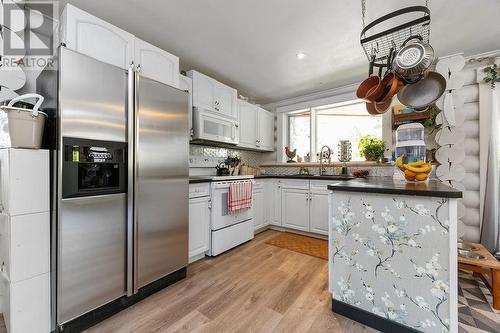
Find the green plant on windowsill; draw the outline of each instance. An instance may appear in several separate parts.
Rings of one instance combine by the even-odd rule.
[[[372,161],[381,162],[383,159],[386,146],[384,141],[375,137],[371,135],[364,135],[360,140],[358,144],[359,151],[360,155],[368,161]]]
[[[500,68],[496,65],[498,64],[493,64],[493,65],[485,67],[483,71],[487,74],[486,75],[483,80],[484,82],[489,83],[490,83],[492,89],[494,89],[496,83],[500,83]]]

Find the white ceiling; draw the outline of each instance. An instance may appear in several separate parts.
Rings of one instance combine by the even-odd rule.
[[[196,69],[238,89],[240,93],[248,96],[263,104],[357,82],[367,73],[367,62],[359,43],[361,24],[360,1],[352,0],[137,0],[62,0],[61,5],[69,2],[130,32],[139,37],[180,57],[182,70]],[[500,49],[499,0],[430,0],[431,18],[431,43],[439,56],[463,52],[469,55]],[[409,5],[424,5],[424,0],[367,0],[367,22],[392,11]],[[296,52],[305,52],[308,56],[301,61],[296,58]]]

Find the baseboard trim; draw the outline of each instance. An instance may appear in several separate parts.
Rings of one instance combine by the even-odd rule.
[[[205,258],[206,254],[206,252],[205,252],[189,257],[189,264],[191,264],[195,262],[204,258]]]
[[[332,299],[332,311],[343,316],[362,324],[383,332],[413,333],[417,333],[421,331],[419,331],[390,320],[386,319],[367,311],[334,299]]]
[[[166,287],[171,285],[185,278],[187,274],[187,269],[185,267],[168,275],[139,289],[138,293],[131,296],[123,296],[92,311],[59,326],[58,327],[55,332],[64,333],[79,333],[89,328],[110,317]]]
[[[320,234],[297,230],[285,227],[273,225],[269,225],[266,229],[261,231],[269,230],[268,229],[281,232],[286,232],[293,233],[314,238],[322,239],[324,240],[328,240],[328,235],[324,235]]]

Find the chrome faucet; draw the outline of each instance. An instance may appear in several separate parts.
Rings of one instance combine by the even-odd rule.
[[[328,159],[328,164],[331,164],[331,155],[332,151],[330,147],[326,145],[324,145],[321,149],[319,155],[320,160],[319,175],[325,175],[327,171],[323,164],[324,159]]]

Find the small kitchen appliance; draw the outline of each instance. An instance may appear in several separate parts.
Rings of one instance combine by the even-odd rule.
[[[411,182],[416,181],[424,181],[428,179],[428,175],[432,170],[431,164],[426,162],[426,147],[424,139],[424,128],[422,124],[418,123],[412,123],[410,124],[404,124],[399,126],[396,131],[396,164],[398,168],[403,173],[406,180]]]

